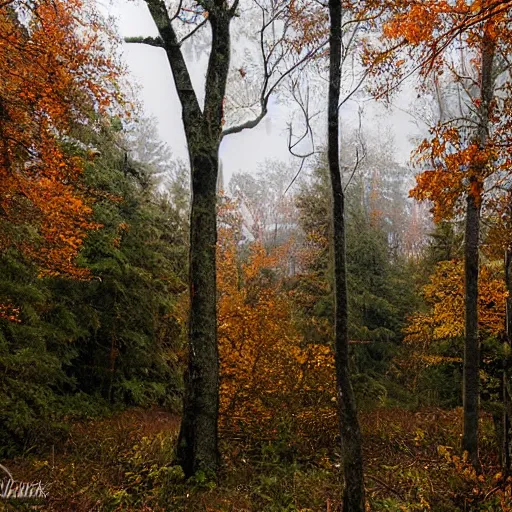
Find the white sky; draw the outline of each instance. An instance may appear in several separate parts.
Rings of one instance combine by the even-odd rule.
[[[168,143],[176,157],[187,161],[186,143],[181,120],[181,109],[174,86],[170,69],[163,50],[145,45],[124,43],[123,48],[123,56],[134,79],[134,83],[139,84],[138,97],[143,103],[145,112],[149,115],[156,117],[159,123],[159,132],[163,140]],[[266,118],[257,128],[226,137],[221,146],[221,155],[226,186],[233,173],[238,171],[255,172],[268,159],[281,160],[298,166],[300,162],[291,158],[288,152],[288,137],[287,124],[291,115],[291,109],[282,104],[273,104]],[[411,149],[410,136],[418,131],[409,115],[397,109],[390,111],[383,106],[368,101],[364,106],[364,113],[362,121],[364,131],[377,135],[391,132],[394,135],[398,161],[406,163]],[[145,3],[140,1],[112,0],[108,6],[101,5],[118,20],[119,31],[123,37],[148,36],[156,36],[157,32]],[[198,97],[202,96],[201,90],[204,80],[204,68],[201,61],[197,63],[187,62]],[[353,103],[341,112],[342,126],[357,124],[354,114],[358,107]],[[408,105],[411,93],[404,93],[398,100],[401,105]],[[322,142],[325,130],[320,128],[316,138],[317,143]],[[202,60],[206,62],[206,55]]]

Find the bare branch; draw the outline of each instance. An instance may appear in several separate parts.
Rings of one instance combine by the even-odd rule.
[[[291,90],[292,96],[296,103],[299,107],[303,116],[305,128],[303,134],[297,137],[296,141],[292,143],[293,134],[292,131],[292,124],[289,123],[288,151],[294,156],[300,158],[306,158],[315,154],[314,134],[310,123],[313,118],[317,116],[320,112],[316,112],[313,116],[309,114],[309,86],[306,91],[306,97],[303,98],[297,79],[292,84]],[[300,154],[295,152],[295,148],[304,140],[309,136],[311,145],[311,149],[308,153]]]
[[[267,66],[264,77],[264,81],[260,97],[260,112],[256,117],[239,125],[228,128],[223,131],[222,136],[223,137],[230,134],[239,133],[244,130],[256,127],[268,112],[268,103],[271,96],[279,85],[290,75],[314,57],[327,43],[326,41],[310,51],[302,58],[280,75],[278,79],[274,82],[272,86],[268,87],[272,73],[269,71]]]
[[[123,39],[127,43],[132,43],[143,44],[156,47],[164,48],[164,43],[162,39],[163,38],[158,37],[154,38],[154,37],[127,37]]]
[[[339,104],[338,109],[351,99],[354,94],[360,89],[370,72],[369,68],[363,74],[356,85],[351,91],[349,94],[347,94]]]
[[[301,161],[301,163],[299,169],[290,183],[287,187],[283,194],[283,196],[285,195],[295,182],[298,177],[300,174],[306,161],[307,157],[303,157]]]
[[[344,190],[345,193],[352,180],[355,174],[355,173],[359,166],[361,161],[359,157],[359,151],[357,147],[356,148],[356,160],[352,169],[351,174],[343,190]]]
[[[267,114],[270,97],[283,82],[287,78],[316,56],[318,52],[326,46],[327,40],[309,51],[286,69],[282,72],[280,69],[289,56],[291,51],[290,47],[286,44],[286,34],[290,27],[289,20],[282,18],[288,8],[287,2],[281,2],[280,4],[269,7],[256,0],[253,1],[261,11],[261,25],[258,32],[259,44],[263,70],[262,84],[259,97],[259,112],[252,118],[238,125],[226,128],[222,133],[222,137],[256,127]],[[267,42],[267,30],[274,27],[274,23],[279,20],[283,21],[284,25],[280,29],[280,35],[276,38],[274,33],[270,43]],[[278,48],[282,48],[277,56]]]
[[[222,134],[222,138],[228,135],[241,132],[246,129],[251,129],[256,127],[266,115],[268,111],[267,110],[266,106],[261,109],[259,114],[254,118],[238,125],[227,129],[223,130]]]
[[[175,20],[179,15],[181,11],[183,3],[183,0],[179,0],[179,3],[175,13],[170,19],[171,22]]]
[[[185,41],[191,37],[205,25],[207,25],[206,24],[208,20],[206,17],[202,22],[197,25],[193,30],[181,39],[178,43],[180,45],[182,45]]]
[[[229,10],[229,15],[231,16],[235,16],[236,12],[237,7],[238,9],[239,1],[241,0],[235,0],[233,3],[233,4]]]

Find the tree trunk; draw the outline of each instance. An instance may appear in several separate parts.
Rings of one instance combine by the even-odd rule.
[[[192,195],[190,233],[190,260],[189,275],[190,297],[189,336],[189,357],[185,380],[184,408],[178,443],[178,460],[188,478],[199,471],[214,475],[219,466],[218,439],[219,371],[217,336],[216,293],[216,187],[218,171],[218,153],[222,135],[223,108],[230,57],[230,22],[235,12],[237,2],[230,9],[224,1],[211,2],[206,0],[201,4],[208,10],[208,19],[212,35],[211,49],[206,78],[204,107],[201,111],[171,19],[163,0],[145,0],[159,32],[162,45],[166,52],[182,108],[182,113],[191,169]]]
[[[217,150],[210,155],[204,154],[191,157],[192,169],[192,196],[190,231],[190,279],[189,360],[185,380],[185,391],[183,415],[178,444],[178,458],[186,475],[191,475],[200,470],[207,471],[215,471],[218,464],[218,453],[217,438],[219,373],[216,320],[216,185],[218,162]]]
[[[480,349],[478,327],[478,301],[479,245],[480,215],[483,183],[488,158],[481,158],[470,171],[469,180],[470,185],[467,198],[465,237],[465,340],[463,386],[464,427],[462,444],[463,450],[467,450],[470,460],[475,467],[479,469],[478,448],[479,384]],[[492,21],[486,24],[482,41],[482,54],[480,100],[479,123],[476,141],[481,151],[485,151],[489,134],[490,107],[493,95],[494,84],[493,73],[493,64],[495,49],[493,37],[490,33]]]
[[[503,380],[502,386],[503,394],[502,449],[502,463],[503,473],[505,477],[510,476],[512,465],[512,397],[511,374],[510,366],[512,342],[512,246],[507,246],[505,253],[505,278],[507,289],[509,295],[506,300],[506,316],[505,321],[506,335],[504,343]]]
[[[478,333],[478,273],[479,257],[478,253],[480,208],[473,194],[468,194],[467,201],[465,237],[465,338],[464,361],[464,390],[463,394],[464,418],[463,450],[467,450],[471,461],[474,466],[478,466],[478,426],[479,404],[479,369],[480,351]]]
[[[335,292],[335,356],[338,408],[344,475],[343,512],[365,512],[365,496],[361,436],[354,394],[352,389],[349,370],[348,337],[348,312],[345,247],[344,193],[339,162],[339,110],[338,106],[341,80],[342,7],[340,0],[329,0],[330,30],[330,76],[328,102],[328,158],[332,190],[333,224],[333,240]]]

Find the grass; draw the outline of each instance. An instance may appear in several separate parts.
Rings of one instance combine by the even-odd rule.
[[[222,441],[223,465],[217,481],[213,483],[200,474],[186,483],[180,468],[171,464],[179,425],[179,418],[162,410],[146,410],[134,409],[100,420],[77,423],[72,428],[68,439],[42,456],[30,455],[4,463],[18,480],[48,482],[49,498],[35,505],[0,502],[4,510],[35,510],[57,512],[179,511],[202,512],[340,512],[341,462],[336,435],[331,423],[325,422],[325,431],[318,431],[320,423],[316,423],[317,432],[290,428],[279,430],[258,439],[225,433]],[[377,409],[360,415],[364,439],[365,467],[369,511],[512,511],[511,484],[500,475],[492,424],[488,416],[482,417],[481,442],[482,474],[478,476],[460,455],[461,410],[432,409],[412,412],[401,409]]]

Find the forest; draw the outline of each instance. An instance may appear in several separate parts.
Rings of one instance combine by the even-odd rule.
[[[0,510],[63,512],[379,512],[512,511],[512,0],[140,0],[157,34],[123,36],[108,6],[94,0],[0,0]],[[148,114],[122,54],[127,47],[150,48],[164,57],[173,83],[167,98],[186,143],[187,160],[180,159],[163,137],[159,120]],[[277,110],[288,118],[284,140],[290,160],[277,160],[265,146],[256,149],[266,158],[257,171],[241,166],[225,179],[226,140],[256,132]],[[390,112],[398,102],[421,130],[404,135],[414,147],[406,162],[401,158],[395,132],[377,128],[362,114],[364,104]]]

